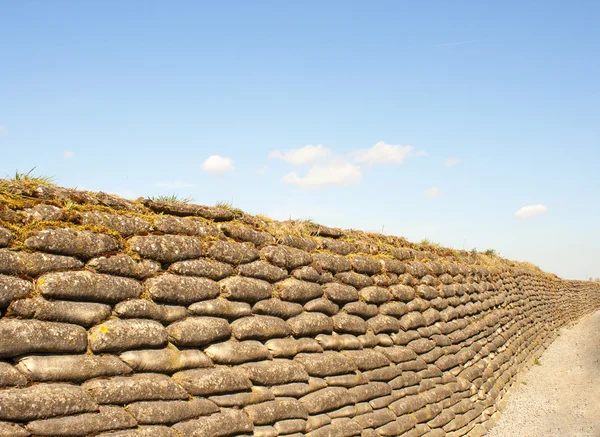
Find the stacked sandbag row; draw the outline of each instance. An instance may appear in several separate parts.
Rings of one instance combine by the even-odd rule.
[[[320,237],[285,235],[277,240],[269,233],[232,220],[226,212],[200,207],[146,216],[115,211],[82,210],[77,225],[65,222],[62,209],[44,204],[35,207],[36,219],[48,224],[24,237],[25,250],[10,250],[13,231],[0,227],[0,323],[0,436],[234,436],[442,436],[483,435],[514,381],[517,371],[556,335],[557,328],[600,306],[600,288],[592,284],[563,281],[525,270],[493,269],[430,258],[401,247],[379,247],[368,241],[344,241],[342,233],[324,227]]]

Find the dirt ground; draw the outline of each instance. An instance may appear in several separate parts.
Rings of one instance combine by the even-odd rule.
[[[574,327],[561,329],[560,334],[539,359],[541,365],[533,365],[522,377],[523,382],[511,396],[501,418],[496,426],[488,433],[486,437],[600,437],[600,310],[583,318]]]

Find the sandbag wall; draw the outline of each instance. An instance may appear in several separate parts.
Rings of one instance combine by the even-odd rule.
[[[4,210],[4,227],[0,227],[0,436],[206,437],[229,436],[427,436],[484,436],[521,367],[557,336],[557,329],[600,307],[600,287],[594,283],[567,281],[525,269],[481,267],[424,255],[405,248],[345,238],[343,232],[321,227],[318,236],[272,235],[217,208],[176,207],[149,202],[156,214],[104,208],[83,208],[75,214],[55,205],[42,203],[20,210]],[[30,232],[18,233],[18,226],[31,226]]]

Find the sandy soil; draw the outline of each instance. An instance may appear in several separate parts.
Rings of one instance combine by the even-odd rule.
[[[488,433],[486,437],[600,437],[600,310],[585,317],[572,327],[561,329],[560,334],[539,359],[542,365],[533,365],[522,377],[523,382],[509,399],[505,410],[497,425]]]

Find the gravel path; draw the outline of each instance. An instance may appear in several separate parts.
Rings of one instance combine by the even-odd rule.
[[[600,437],[600,311],[585,317],[575,326],[561,329],[560,334],[540,358],[541,365],[534,365],[522,375],[522,383],[509,399],[505,410],[497,425],[488,433],[486,437]]]

